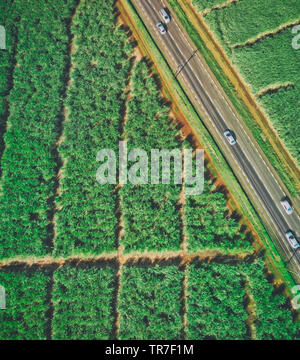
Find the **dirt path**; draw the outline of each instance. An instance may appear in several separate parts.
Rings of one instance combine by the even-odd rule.
[[[56,267],[61,267],[70,264],[77,265],[81,263],[102,263],[111,262],[116,263],[116,261],[125,264],[134,264],[146,262],[146,263],[153,264],[165,262],[175,263],[180,266],[187,264],[196,260],[201,261],[207,260],[211,261],[216,258],[223,258],[229,260],[243,261],[247,257],[253,255],[253,253],[242,251],[238,253],[226,254],[216,250],[204,250],[193,253],[183,253],[182,250],[174,251],[167,251],[157,252],[153,251],[147,252],[138,252],[124,253],[122,248],[122,254],[120,255],[119,250],[111,253],[105,253],[96,256],[92,256],[81,254],[64,258],[53,258],[52,256],[40,257],[29,257],[25,258],[18,257],[0,261],[0,269],[15,267]]]
[[[295,25],[300,24],[300,20],[298,19],[296,20],[294,20],[281,25],[275,29],[266,31],[259,34],[255,37],[249,39],[243,43],[238,43],[231,46],[230,45],[231,49],[238,48],[240,48],[251,45],[267,37],[271,37],[277,34],[278,34],[284,30]]]

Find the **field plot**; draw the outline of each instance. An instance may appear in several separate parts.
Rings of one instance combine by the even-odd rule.
[[[185,215],[188,249],[190,252],[207,249],[214,250],[218,250],[225,253],[233,250],[238,251],[247,250],[251,250],[252,248],[248,240],[246,240],[245,235],[241,230],[238,222],[233,218],[227,215],[228,210],[225,197],[221,192],[217,192],[214,186],[207,179],[204,191],[201,195],[187,197],[186,201],[186,205],[184,209]]]
[[[265,272],[265,264],[263,259],[259,258],[252,262],[240,262],[228,264],[208,263],[193,263],[188,267],[187,333],[189,339],[258,339],[262,340],[283,339],[292,339],[299,338],[299,323],[295,322],[291,313],[290,306],[285,297],[268,282]]]
[[[164,340],[173,339],[179,339],[181,335],[181,293],[182,289],[181,284],[183,277],[183,273],[177,266],[131,267],[124,266],[122,275],[121,290],[119,307],[120,317],[121,315],[119,339],[139,339],[143,340],[160,339]]]
[[[48,338],[49,324],[49,309],[50,307],[49,292],[51,280],[50,274],[46,271],[39,271],[31,269],[20,268],[20,269],[0,270],[0,284],[6,289],[6,309],[0,311],[0,340],[42,340]]]
[[[217,257],[208,262],[196,258],[190,263],[186,263],[184,267],[179,266],[179,259],[166,262],[151,263],[142,256],[137,263],[135,258],[134,262],[129,261],[121,269],[121,282],[116,281],[117,266],[115,261],[84,261],[57,267],[55,263],[47,268],[37,265],[30,268],[23,266],[5,268],[0,270],[0,284],[6,288],[6,310],[0,311],[0,339],[114,339],[117,334],[117,339],[220,339],[298,339],[300,335],[300,325],[293,318],[289,303],[279,289],[275,289],[267,280],[262,259],[244,262],[240,259]]]
[[[300,163],[299,139],[300,131],[299,102],[300,91],[299,82],[299,68],[300,52],[292,47],[293,35],[291,31],[294,24],[300,22],[300,3],[296,0],[288,0],[283,2],[280,0],[272,1],[272,7],[268,1],[255,0],[251,1],[241,0],[222,9],[210,11],[204,18],[245,80],[250,86],[254,94],[265,110],[278,134],[296,161]]]
[[[288,0],[283,2],[280,0],[273,0],[271,7],[269,1],[265,0],[240,0],[240,1],[233,3],[222,9],[211,11],[205,18],[224,45],[225,44],[230,48],[236,44],[240,44],[245,42],[249,39],[253,38],[266,31],[274,30],[281,25],[290,22],[296,21],[299,17],[299,2],[296,0]]]
[[[206,9],[210,9],[215,6],[217,5],[221,5],[221,4],[225,3],[225,0],[193,0],[193,4],[197,7],[197,9],[201,11]]]
[[[245,291],[242,278],[238,271],[238,266],[232,266],[221,264],[191,264],[188,269],[187,328],[188,339],[248,339],[246,321],[248,317],[245,308]]]
[[[70,16],[73,2],[50,0],[41,9],[36,2],[32,7],[23,6],[19,27],[16,61],[17,65],[14,71],[14,85],[9,97],[10,109],[7,131],[5,135],[5,149],[2,159],[2,173],[0,205],[0,258],[18,255],[44,255],[50,251],[52,231],[51,226],[57,162],[55,151],[55,144],[58,138],[62,105],[62,95],[64,88],[63,78],[67,60],[68,37],[65,22]]]
[[[180,250],[180,231],[181,223],[178,208],[179,196],[181,189],[181,185],[175,185],[173,176],[169,185],[150,185],[150,169],[147,174],[148,178],[148,184],[142,185],[136,185],[128,184],[123,187],[121,194],[123,199],[122,203],[124,215],[125,233],[122,243],[126,250],[137,250],[142,251],[149,250]],[[124,137],[128,144],[128,150],[143,148],[147,153],[150,165],[151,149],[166,149],[171,150],[176,149],[181,151],[181,143],[176,137],[178,133],[173,124],[168,124],[169,106],[165,104],[166,100],[161,97],[154,78],[149,76],[149,69],[144,62],[138,62],[133,71],[132,80],[132,97],[128,103],[128,111],[124,131]]]
[[[116,271],[113,267],[104,265],[97,267],[88,266],[84,268],[78,267],[66,267],[59,269],[54,272],[54,281],[52,302],[54,309],[53,320],[52,324],[53,330],[53,339],[61,340],[66,339],[85,339],[89,340],[100,339],[108,339],[112,338],[113,324],[114,320],[113,307],[115,288],[115,275]]]
[[[96,254],[103,252],[111,252],[115,247],[115,231],[117,220],[115,213],[117,197],[114,185],[99,185],[96,181],[96,172],[99,165],[96,161],[97,152],[102,149],[118,150],[118,142],[121,136],[122,108],[125,99],[123,93],[129,73],[130,62],[128,58],[131,47],[123,30],[115,26],[115,17],[111,11],[113,1],[82,1],[77,9],[71,29],[74,39],[75,53],[72,57],[72,64],[74,68],[71,74],[71,84],[67,93],[66,105],[68,114],[64,123],[63,140],[59,150],[65,164],[62,170],[61,193],[57,200],[57,237],[55,241],[55,255],[67,255],[79,253]],[[100,5],[102,11],[98,11]]]
[[[284,297],[279,294],[270,283],[266,281],[265,266],[263,259],[257,259],[254,263],[248,264],[243,264],[242,269],[243,275],[246,279],[246,283],[249,288],[249,292],[253,298],[254,304],[254,311],[255,315],[254,326],[255,338],[258,339],[271,340],[278,339],[278,340],[299,338],[300,323],[295,323],[290,311],[290,306]]]

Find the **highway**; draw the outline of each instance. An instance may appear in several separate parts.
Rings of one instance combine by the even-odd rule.
[[[300,284],[300,249],[295,253],[285,238],[286,231],[293,230],[299,242],[300,230],[300,219],[295,210],[292,215],[287,214],[280,203],[281,199],[286,195],[274,169],[273,169],[253,137],[247,129],[224,93],[199,52],[194,45],[171,9],[166,0],[132,0],[132,2],[162,53],[193,104],[202,116],[207,128],[222,151],[227,161],[256,209],[260,215],[270,235],[276,242],[285,261],[289,261],[289,270],[298,284]],[[157,22],[163,22],[158,10],[167,7],[171,15],[171,21],[167,26],[167,34],[161,35],[156,27]],[[237,143],[231,146],[222,133],[227,129],[231,129],[236,136]]]

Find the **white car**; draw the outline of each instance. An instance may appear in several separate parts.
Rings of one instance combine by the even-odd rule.
[[[170,21],[171,20],[169,15],[168,14],[165,9],[161,9],[159,12],[165,23],[168,24]]]
[[[164,35],[165,33],[166,35],[166,29],[164,25],[160,22],[160,24],[159,22],[156,26],[160,32],[160,34]]]
[[[287,214],[289,214],[289,215],[293,213],[293,209],[290,203],[287,199],[285,199],[281,201],[281,203],[283,207]]]
[[[297,249],[300,248],[300,245],[296,239],[295,236],[292,231],[287,231],[285,235],[287,240],[288,240],[293,249]]]
[[[232,145],[236,144],[236,140],[232,132],[233,131],[227,130],[224,133],[224,135],[228,141],[230,145]]]

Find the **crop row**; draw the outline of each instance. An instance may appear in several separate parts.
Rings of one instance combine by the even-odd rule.
[[[1,2],[0,7],[0,25],[4,28],[5,34],[4,41],[5,49],[0,49],[0,160],[4,149],[3,135],[6,129],[6,125],[9,108],[8,105],[7,97],[12,86],[12,75],[15,64],[15,55],[18,32],[19,18],[20,16],[19,9],[16,5],[16,2],[11,2],[7,0]]]
[[[43,255],[49,252],[51,247],[51,225],[53,206],[52,201],[55,191],[55,181],[57,162],[55,151],[55,146],[59,133],[64,87],[64,76],[68,58],[68,48],[69,40],[65,23],[71,16],[73,2],[51,0],[44,3],[42,7],[36,2],[29,7],[23,2],[16,2],[23,7],[19,10],[20,14],[16,62],[13,78],[14,86],[9,96],[10,112],[5,140],[5,149],[2,159],[2,173],[0,207],[0,258],[18,255]]]
[[[74,17],[71,29],[74,38],[73,43],[77,50],[72,56],[72,64],[74,68],[71,74],[72,81],[67,93],[66,105],[69,114],[64,125],[63,140],[59,151],[65,163],[62,170],[62,178],[60,182],[61,195],[57,199],[57,236],[55,240],[55,254],[60,256],[78,253],[93,253],[110,252],[115,249],[115,230],[117,223],[115,212],[117,195],[114,190],[115,186],[109,184],[100,186],[96,180],[96,172],[99,165],[96,161],[97,152],[102,149],[109,149],[117,151],[122,117],[122,108],[124,101],[124,91],[129,73],[130,62],[128,58],[131,47],[123,30],[115,26],[115,18],[112,7],[113,1],[100,1],[92,0],[81,2]]]
[[[165,185],[125,185],[121,190],[121,208],[118,208],[118,192],[113,184],[99,185],[96,180],[97,167],[96,154],[100,149],[110,149],[117,153],[119,140],[127,140],[128,151],[134,148],[141,148],[149,154],[152,149],[182,150],[183,145],[178,130],[169,118],[170,107],[160,93],[156,78],[144,61],[138,61],[130,74],[132,47],[124,30],[116,25],[112,2],[81,1],[77,8],[72,0],[60,10],[56,3],[48,2],[48,16],[38,6],[31,11],[25,8],[20,19],[14,85],[9,98],[11,111],[8,130],[5,136],[6,149],[2,161],[3,173],[0,203],[1,215],[1,244],[0,257],[35,255],[41,256],[50,253],[54,244],[54,255],[59,256],[68,256],[76,254],[96,254],[115,251],[119,211],[123,215],[125,232],[121,242],[126,251],[165,250],[179,250],[182,239],[182,223],[180,208],[184,205],[180,195],[182,186],[173,184]],[[222,194],[214,191],[207,181],[204,194],[187,201],[186,210],[190,249],[240,247],[243,235],[236,235],[240,225],[232,219],[225,217],[226,200]],[[29,33],[22,30],[32,25],[35,30]],[[130,88],[130,99],[126,100],[125,89]],[[66,26],[74,12],[70,29]],[[67,52],[72,51],[71,60]]]
[[[283,88],[278,91],[267,91],[261,96],[259,100],[263,105],[270,117],[279,135],[284,141],[292,154],[300,162],[300,155],[299,146],[300,126],[298,106],[298,101],[300,93],[300,74],[298,69],[300,58],[300,53],[291,46],[292,35],[290,27],[275,36],[266,38],[250,46],[235,49],[233,56],[234,61],[238,64],[241,72],[248,83],[250,83],[255,93],[265,89],[272,85],[289,83],[291,86]]]
[[[50,336],[54,339],[110,339],[115,337],[117,311],[120,315],[118,339],[182,339],[183,315],[186,310],[187,323],[184,330],[188,339],[246,339],[251,335],[258,339],[293,339],[299,337],[299,323],[294,322],[286,298],[268,282],[264,273],[264,262],[258,259],[251,263],[234,263],[230,264],[195,262],[187,266],[186,273],[178,265],[164,264],[151,265],[142,263],[138,265],[124,265],[122,269],[120,289],[117,289],[117,268],[112,264],[82,263],[76,266],[70,265],[59,268],[51,272],[47,269],[31,268],[8,269],[0,271],[0,283],[6,290],[6,310],[0,310],[0,339],[43,339]],[[183,290],[183,278],[187,276],[185,292]],[[249,305],[251,297],[253,304]],[[248,322],[251,317],[252,325]]]
[[[222,43],[226,45],[227,51],[232,45],[243,43],[249,39],[254,38],[261,33],[274,30],[282,24],[296,20],[299,13],[299,2],[296,0],[287,0],[283,2],[280,0],[272,0],[272,7],[267,0],[241,0],[236,3],[233,3],[220,10],[212,10],[205,18]]]

